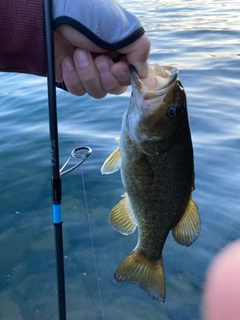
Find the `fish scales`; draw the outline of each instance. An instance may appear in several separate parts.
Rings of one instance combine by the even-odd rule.
[[[184,163],[191,158],[191,152],[185,153],[179,159],[177,153],[179,148],[176,144],[172,149],[167,152],[152,157],[139,155],[139,157],[130,153],[122,153],[121,163],[124,186],[127,191],[136,220],[139,227],[139,236],[138,251],[144,255],[149,259],[156,260],[160,259],[163,246],[169,232],[179,221],[184,212],[189,201],[192,185],[192,165],[185,168]],[[174,164],[177,160],[177,166]],[[170,180],[174,183],[169,183]],[[151,229],[151,234],[148,233]],[[131,177],[138,177],[136,179]]]
[[[133,91],[128,109],[123,116],[120,143],[119,148],[106,160],[101,169],[102,173],[112,173],[121,167],[122,181],[126,191],[122,199],[113,209],[110,214],[110,224],[118,231],[124,234],[131,234],[138,226],[138,241],[137,245],[130,255],[120,264],[114,275],[114,280],[118,282],[128,282],[138,284],[153,299],[163,302],[165,298],[165,281],[162,252],[167,236],[171,230],[175,240],[182,245],[189,246],[194,242],[198,235],[201,223],[196,205],[192,198],[191,194],[194,189],[194,168],[192,143],[187,111],[186,96],[182,84],[177,78],[177,70],[169,67],[152,66],[150,70],[150,75],[145,83],[141,82],[134,68],[130,67],[130,75]]]

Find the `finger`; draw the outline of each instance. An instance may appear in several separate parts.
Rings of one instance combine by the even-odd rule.
[[[54,41],[55,61],[55,77],[57,82],[61,82],[63,81],[62,74],[62,62],[67,56],[71,57],[72,56],[75,49],[73,46],[68,43],[67,45],[66,42],[56,29],[54,32]]]
[[[74,61],[77,73],[81,83],[83,87],[89,95],[93,97],[98,99],[103,97],[106,96],[106,92],[103,90],[99,77],[98,71],[94,63],[92,56],[90,52],[82,49],[76,49],[73,56]]]
[[[107,50],[100,47],[95,44],[89,39],[77,30],[74,28],[68,25],[64,24],[65,25],[60,25],[57,29],[58,32],[63,38],[67,40],[67,42],[74,46],[76,48],[87,48],[88,51],[102,53],[107,51]]]
[[[61,69],[62,67],[62,76],[66,86],[69,92],[75,95],[80,96],[85,94],[87,92],[86,91],[82,85],[79,78],[76,70],[75,65],[72,58],[70,57],[66,57],[62,62]]]
[[[220,253],[210,267],[207,277],[205,288],[203,303],[203,320],[217,320],[236,319],[240,319],[240,279],[239,275],[240,265],[240,241],[236,241],[230,245]]]
[[[104,55],[100,55],[94,60],[97,69],[99,73],[99,77],[100,79],[101,85],[105,92],[118,95],[126,91],[127,87],[125,85],[121,85],[121,84],[116,77],[112,74],[111,69],[111,68],[114,64],[114,62],[108,57]]]
[[[111,71],[112,73],[118,81],[122,86],[126,86],[130,85],[129,70],[128,64],[126,62],[122,61],[116,63],[112,66]]]
[[[122,49],[118,50],[121,54],[122,53],[126,54],[128,63],[133,65],[137,68],[138,76],[142,79],[144,79],[148,77],[149,72],[148,61],[147,62],[150,52],[151,44],[150,40],[145,33],[144,35],[130,45],[127,46]]]

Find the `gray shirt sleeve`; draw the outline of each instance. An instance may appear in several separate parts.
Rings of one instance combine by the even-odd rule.
[[[114,0],[53,0],[54,26],[56,28],[62,24],[66,24],[76,29],[97,45],[108,50],[117,50],[130,44],[144,34],[144,30],[139,20],[132,14],[123,8]]]

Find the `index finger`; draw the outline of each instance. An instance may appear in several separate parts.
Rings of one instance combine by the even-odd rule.
[[[137,70],[138,74],[138,76],[142,79],[143,79],[147,78],[149,73],[148,60],[150,52],[151,44],[150,40],[146,34],[145,34],[141,36],[141,37],[131,44],[117,51],[123,54],[126,54],[126,58],[128,63],[134,65]]]

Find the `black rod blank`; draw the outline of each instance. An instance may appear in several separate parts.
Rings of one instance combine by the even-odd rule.
[[[53,30],[52,26],[53,22],[52,7],[52,0],[44,0],[45,18],[46,40],[47,62],[48,95],[49,117],[49,132],[50,136],[51,158],[52,180],[52,205],[53,219],[55,238],[56,261],[57,267],[58,296],[59,320],[66,320],[66,309],[65,286],[64,263],[62,228],[61,199],[62,201],[61,186],[61,180],[59,168],[59,155],[58,132],[57,107],[56,98],[55,75],[54,47],[53,42]]]

